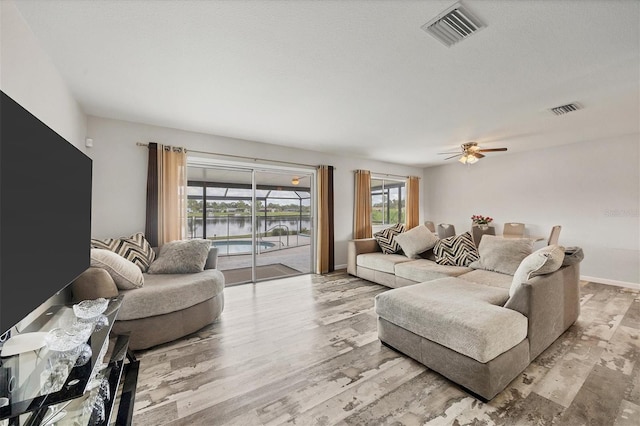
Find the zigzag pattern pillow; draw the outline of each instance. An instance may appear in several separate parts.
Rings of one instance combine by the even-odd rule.
[[[395,240],[395,236],[405,231],[405,225],[400,223],[385,229],[374,234],[374,237],[385,254],[391,254],[396,253],[400,250],[400,246],[398,244]]]
[[[155,258],[155,253],[143,233],[139,232],[129,237],[111,238],[102,240],[94,239],[91,240],[91,247],[94,248],[109,250],[121,256],[137,265],[145,273]]]
[[[459,235],[446,238],[439,240],[435,245],[433,249],[437,264],[456,266],[468,266],[470,263],[479,259],[479,255],[469,231]]]

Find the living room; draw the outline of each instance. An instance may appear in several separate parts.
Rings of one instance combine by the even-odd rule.
[[[497,228],[510,221],[526,222],[528,234],[547,236],[552,226],[562,224],[561,245],[582,247],[586,256],[580,267],[581,280],[637,291],[640,287],[639,222],[640,215],[639,80],[638,1],[597,2],[500,2],[464,1],[486,23],[486,29],[448,49],[419,27],[454,3],[447,1],[419,2],[302,2],[217,2],[215,24],[175,21],[154,50],[168,49],[180,59],[179,43],[189,26],[217,26],[233,35],[210,48],[219,50],[220,70],[212,70],[210,61],[195,73],[197,64],[175,61],[185,75],[148,74],[148,67],[159,68],[152,53],[139,53],[139,62],[126,62],[137,48],[153,52],[155,33],[144,27],[139,41],[124,33],[120,39],[105,27],[91,31],[98,22],[135,28],[136,21],[158,24],[173,13],[184,19],[196,19],[169,1],[166,11],[155,2],[113,3],[42,2],[2,1],[2,90],[93,160],[92,238],[127,236],[145,229],[145,212],[147,149],[136,144],[156,142],[196,151],[242,157],[241,163],[283,161],[303,165],[334,165],[335,228],[334,232],[335,270],[347,267],[348,243],[353,237],[354,170],[369,170],[381,176],[420,176],[419,220],[452,223],[461,233],[470,228],[472,214],[494,216]],[[508,153],[489,153],[475,164],[463,165],[437,153],[457,150],[461,143],[476,140],[484,148],[508,147]],[[415,84],[415,74],[406,75],[396,67],[422,66],[425,77],[449,84],[440,90]],[[410,41],[425,51],[394,44],[394,34],[404,34],[397,25],[411,26]],[[547,109],[574,101],[583,109],[556,117]],[[193,109],[206,109],[212,121],[211,128],[189,116]],[[528,16],[538,32],[517,34],[525,23],[509,20]],[[206,93],[207,71],[225,83]],[[561,26],[574,9],[579,17],[571,28],[577,36]],[[195,74],[205,79],[200,92],[181,80],[193,80]],[[222,314],[242,321],[248,314],[235,313],[227,306]],[[261,43],[261,30],[281,26]],[[444,423],[454,422],[442,411],[432,415]],[[101,82],[91,102],[87,86]],[[627,408],[640,406],[637,396],[628,397]],[[453,74],[455,78],[443,80],[439,66]],[[312,46],[320,31],[329,41]],[[111,61],[118,50],[124,50],[122,62]],[[174,113],[170,119],[161,113],[167,104]],[[300,314],[291,318],[305,325],[309,320]],[[330,277],[311,276],[310,281],[331,281]],[[159,105],[154,91],[167,98]],[[625,305],[616,326],[631,307]],[[359,139],[359,144],[346,144],[346,138]],[[386,29],[384,15],[394,18]],[[595,29],[594,16],[599,16],[600,30]],[[176,351],[189,345],[187,341],[175,346]],[[345,273],[335,280],[351,280]],[[183,406],[184,413],[198,413]]]

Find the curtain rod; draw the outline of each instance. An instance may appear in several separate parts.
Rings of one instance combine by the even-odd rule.
[[[370,173],[373,177],[373,175],[383,177],[389,177],[404,178],[408,178],[413,176],[402,175],[399,175],[386,173],[382,173],[370,171]],[[414,176],[412,177],[416,177],[419,179],[421,179],[421,177],[419,176]],[[355,173],[358,170],[354,170]]]
[[[250,157],[236,155],[220,153],[194,150],[187,149],[187,152],[198,153],[200,154],[213,155],[247,160],[251,160],[255,162],[260,161],[265,161],[267,162],[284,164],[296,166],[303,166],[316,169],[319,165],[314,165],[277,160],[265,159],[264,158]],[[136,146],[141,146],[148,147],[148,143],[136,142]],[[338,168],[334,167],[334,171]]]

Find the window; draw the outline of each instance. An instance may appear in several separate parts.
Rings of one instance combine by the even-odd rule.
[[[385,225],[405,222],[405,211],[406,189],[404,180],[398,180],[383,178],[371,177],[371,184],[372,210],[372,225]]]

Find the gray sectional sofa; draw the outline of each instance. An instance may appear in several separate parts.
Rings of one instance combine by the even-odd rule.
[[[378,295],[375,300],[379,338],[385,344],[407,355],[462,386],[484,400],[490,400],[500,392],[569,327],[575,322],[579,314],[579,264],[582,258],[582,250],[575,250],[571,256],[564,256],[564,249],[557,246],[549,247],[522,258],[522,252],[511,258],[513,253],[527,246],[525,241],[500,241],[499,237],[483,238],[479,248],[481,258],[470,267],[438,265],[434,260],[431,252],[423,253],[419,259],[412,259],[402,254],[383,254],[375,238],[349,241],[348,273],[393,288]],[[555,267],[548,254],[551,250],[555,253]],[[531,271],[531,263],[537,263],[538,271]],[[562,250],[560,256],[558,264],[558,250]]]

